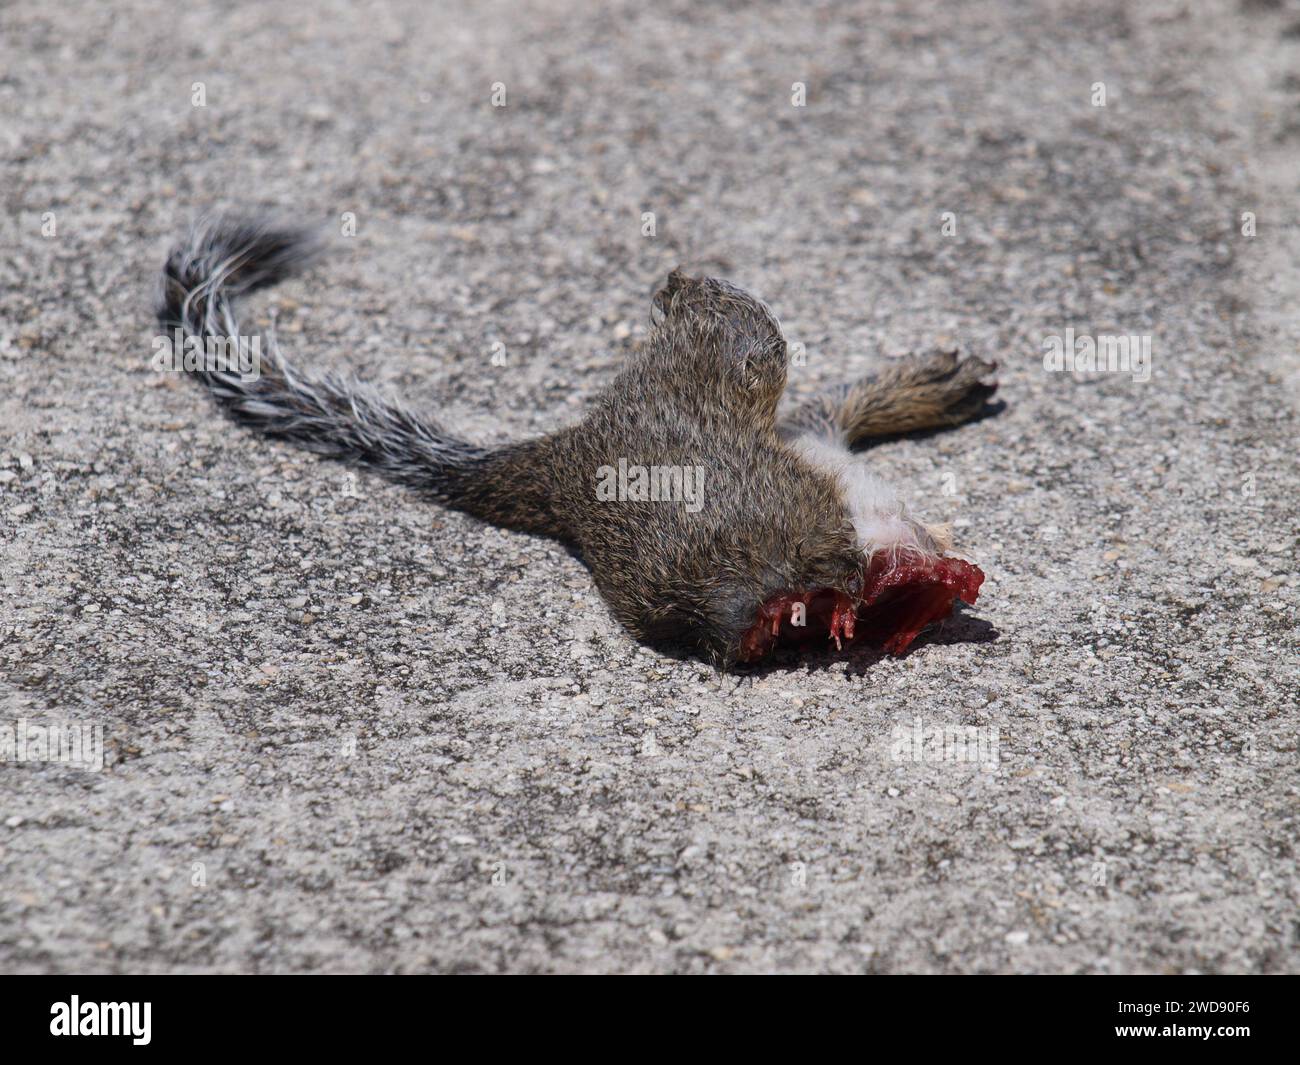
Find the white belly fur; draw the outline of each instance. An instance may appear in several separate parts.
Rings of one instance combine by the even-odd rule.
[[[790,441],[790,446],[810,465],[833,476],[840,485],[844,504],[850,515],[862,550],[868,555],[880,550],[937,554],[939,548],[930,530],[913,519],[906,505],[894,488],[870,471],[862,457],[853,453],[841,444],[807,432]]]

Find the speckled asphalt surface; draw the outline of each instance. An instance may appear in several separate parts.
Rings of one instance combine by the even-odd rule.
[[[0,767],[0,971],[473,971],[1278,972],[1298,969],[1296,435],[1300,7],[1275,3],[791,4],[403,4],[22,3],[0,7],[0,587],[0,725],[76,723],[103,728],[103,770],[10,759]],[[646,331],[649,293],[675,263],[706,264],[765,297],[806,353],[789,386],[799,396],[909,351],[950,344],[1001,362],[1003,413],[955,432],[880,446],[873,461],[989,575],[979,603],[897,660],[860,648],[728,676],[639,647],[612,622],[581,563],[554,544],[481,526],[400,489],[232,429],[188,381],[151,370],[151,286],[167,246],[195,215],[213,206],[263,209],[332,226],[331,255],[309,275],[249,307],[256,329],[274,312],[283,345],[303,366],[353,368],[483,441],[506,440],[571,420]],[[1151,377],[1044,371],[1044,338],[1066,331],[1151,337]],[[895,739],[916,728],[980,728],[982,761],[939,760]]]

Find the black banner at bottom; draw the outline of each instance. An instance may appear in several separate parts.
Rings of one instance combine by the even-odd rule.
[[[918,1050],[989,1048],[990,1041],[1029,1049],[1152,1048],[1230,1055],[1283,1048],[1294,1026],[1295,977],[872,977],[832,990],[806,982],[748,983],[738,999],[736,988],[686,991],[667,983],[571,988],[436,981],[431,977],[328,976],[10,976],[0,981],[0,1026],[8,1053],[74,1048],[81,1054],[264,1050],[327,1053],[403,1051],[416,1045],[435,1052],[455,1028],[461,1054],[465,1037],[482,1040],[482,1049],[505,1050],[516,1035],[521,1049],[581,1055],[607,1053],[638,1032],[633,1044],[670,1052],[689,1044],[694,1052],[709,1048],[708,1032],[719,1052],[733,1053],[755,1043],[768,1053],[787,1042],[791,1051],[915,1044]]]

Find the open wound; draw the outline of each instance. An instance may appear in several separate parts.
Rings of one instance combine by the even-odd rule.
[[[881,644],[889,654],[902,654],[926,626],[949,617],[956,599],[974,605],[985,574],[975,565],[964,560],[907,553],[876,552],[864,568],[862,594],[858,599],[836,589],[823,588],[777,593],[760,606],[756,620],[742,638],[740,656],[743,661],[756,661],[779,644],[802,644],[818,639],[833,640],[838,648],[855,639]]]

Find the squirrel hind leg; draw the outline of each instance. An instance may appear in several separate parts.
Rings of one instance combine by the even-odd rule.
[[[778,319],[767,303],[729,281],[713,277],[689,277],[680,268],[673,270],[653,299],[657,339],[668,352],[667,362],[686,379],[697,396],[713,409],[720,405],[745,412],[754,423],[769,429],[775,424],[777,407],[786,385],[789,350]]]
[[[996,371],[996,365],[974,357],[959,361],[955,351],[931,356],[912,358],[822,395],[792,410],[780,421],[781,434],[788,439],[809,433],[849,446],[868,440],[910,432],[952,427],[981,416],[998,385],[984,380]]]

